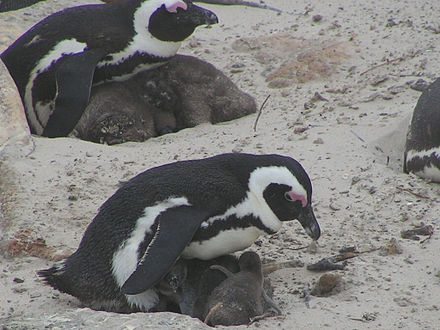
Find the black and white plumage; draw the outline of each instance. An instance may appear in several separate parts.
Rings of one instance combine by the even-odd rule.
[[[440,182],[440,78],[438,78],[424,91],[420,97],[414,110],[412,119],[406,142],[404,157],[404,172],[412,172],[419,176],[436,182]]]
[[[99,212],[87,229],[77,250],[73,255],[49,269],[40,272],[47,282],[55,288],[79,298],[82,302],[95,309],[122,311],[150,310],[158,303],[159,297],[155,286],[167,273],[179,257],[188,259],[195,258],[207,260],[247,248],[262,234],[273,234],[281,228],[283,221],[298,219],[309,236],[316,240],[320,237],[320,229],[314,215],[311,203],[312,187],[308,175],[299,163],[290,157],[275,155],[223,154],[205,159],[176,162],[147,170],[130,180],[102,205]]]
[[[190,36],[197,26],[217,23],[217,17],[210,11],[194,5],[188,0],[125,0],[107,4],[87,5],[69,8],[51,15],[37,24],[12,44],[1,56],[16,83],[25,107],[27,119],[32,133],[49,137],[66,136],[70,133],[80,118],[88,102],[92,85],[115,80],[120,81],[128,78],[140,71],[153,68],[164,63],[175,55],[184,39]]]

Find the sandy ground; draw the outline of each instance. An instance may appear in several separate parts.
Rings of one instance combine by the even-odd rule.
[[[342,284],[331,296],[310,298],[309,309],[300,294],[308,283],[312,286],[322,274],[300,268],[279,270],[270,275],[274,289],[274,299],[283,311],[283,316],[263,319],[249,328],[310,329],[326,328],[335,329],[440,329],[440,191],[439,186],[401,172],[403,149],[408,122],[421,91],[412,88],[419,78],[431,83],[440,71],[438,37],[440,4],[437,0],[417,1],[373,0],[369,1],[343,0],[331,5],[323,1],[266,0],[267,4],[284,10],[282,14],[260,9],[206,5],[219,16],[220,24],[209,29],[200,28],[183,46],[180,53],[195,55],[210,62],[223,71],[241,88],[255,97],[259,105],[271,94],[254,131],[257,114],[219,125],[206,124],[143,142],[109,147],[68,138],[50,139],[35,137],[10,141],[2,153],[0,184],[1,193],[0,322],[7,328],[108,328],[121,329],[154,328],[208,328],[202,322],[185,316],[171,313],[141,313],[126,315],[94,311],[82,307],[75,298],[59,293],[44,285],[36,276],[36,271],[51,265],[52,260],[75,250],[86,227],[95,215],[99,206],[114,193],[119,183],[150,167],[179,160],[205,157],[225,152],[278,153],[292,156],[301,162],[310,175],[314,188],[313,204],[322,232],[318,248],[296,249],[309,246],[310,241],[296,221],[286,223],[277,235],[260,238],[252,248],[265,259],[281,261],[296,258],[308,264],[338,253],[342,247],[354,246],[363,253],[348,261],[346,269],[331,272],[342,276]],[[1,50],[23,31],[55,8],[87,1],[49,1],[45,4],[0,17]],[[403,239],[400,231],[422,224],[434,226],[432,237],[420,236],[420,240]],[[389,242],[396,239],[398,247],[394,250]]]

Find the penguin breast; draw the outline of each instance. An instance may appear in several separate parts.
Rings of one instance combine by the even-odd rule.
[[[246,228],[233,228],[221,231],[214,236],[206,240],[200,241],[193,241],[183,250],[182,257],[187,259],[196,258],[204,260],[212,259],[223,255],[228,254],[245,249],[252,245],[259,236],[265,232],[255,227],[248,227]]]

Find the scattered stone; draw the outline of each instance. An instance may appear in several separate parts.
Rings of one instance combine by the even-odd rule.
[[[414,229],[413,229],[401,231],[401,237],[405,239],[418,240],[416,241],[420,240],[420,237],[416,235],[428,236],[432,236],[434,232],[434,227],[431,225],[423,225]]]
[[[299,127],[295,127],[294,129],[294,133],[296,134],[300,134],[304,132],[309,129],[309,128],[305,126],[301,126]]]
[[[318,22],[322,21],[323,17],[322,15],[318,14],[312,16],[312,21],[316,23],[317,22]]]
[[[314,140],[313,143],[316,144],[324,144],[324,142],[322,138],[318,138]]]
[[[322,96],[319,92],[315,92],[313,97],[312,97],[310,101],[314,102],[319,101],[323,101],[328,102],[329,100]]]
[[[436,27],[435,27],[431,25],[427,26],[426,25],[425,29],[434,33],[435,34],[439,34],[440,32],[440,26]]]
[[[347,264],[346,262],[341,263],[343,264],[338,264],[333,262],[326,258],[324,258],[317,262],[318,263],[312,264],[307,266],[307,270],[314,271],[321,271],[338,270],[344,270]]]
[[[342,280],[342,276],[337,274],[326,273],[321,276],[318,281],[312,289],[311,294],[315,296],[323,297],[331,295],[334,289],[341,284]]]
[[[409,299],[405,297],[397,297],[392,300],[400,307],[406,307],[414,305],[414,303]]]
[[[378,313],[376,312],[367,312],[362,315],[362,319],[366,321],[375,321],[377,317]]]
[[[311,109],[316,108],[316,104],[314,102],[308,101],[304,103],[304,109],[307,110]]]
[[[392,238],[387,245],[384,246],[380,248],[379,253],[379,255],[384,256],[394,255],[403,253],[403,249],[402,248],[398,242],[396,238]]]
[[[390,78],[386,75],[381,75],[383,76],[377,76],[373,78],[370,84],[373,86],[376,86],[388,80]]]
[[[397,25],[399,24],[395,22],[394,19],[390,18],[387,20],[386,28],[387,27],[392,27]]]

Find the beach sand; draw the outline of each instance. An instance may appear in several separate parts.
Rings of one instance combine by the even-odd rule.
[[[307,265],[338,253],[341,248],[354,246],[361,253],[348,261],[345,269],[331,272],[342,276],[342,282],[332,295],[324,297],[311,296],[308,305],[301,294],[308,285],[313,286],[322,274],[309,271],[304,267],[281,269],[269,275],[274,287],[274,298],[284,315],[262,319],[248,327],[254,329],[374,329],[438,329],[440,325],[440,186],[402,172],[403,152],[408,123],[421,92],[414,89],[416,80],[434,81],[440,71],[439,22],[440,3],[436,0],[420,1],[374,0],[370,1],[342,0],[332,4],[321,1],[266,0],[266,4],[284,10],[280,15],[273,11],[237,6],[200,5],[211,9],[218,15],[220,23],[210,28],[199,28],[184,44],[179,53],[196,56],[213,64],[225,73],[244,91],[251,94],[259,105],[270,95],[254,130],[257,114],[217,125],[204,124],[143,142],[109,146],[86,142],[71,138],[48,139],[29,135],[26,127],[16,123],[23,117],[20,106],[2,106],[1,111],[11,111],[1,123],[0,207],[0,324],[9,329],[58,328],[81,329],[97,328],[130,329],[209,329],[200,320],[173,313],[149,313],[121,314],[94,311],[84,307],[74,298],[45,286],[35,273],[75,251],[87,226],[96,214],[100,205],[116,191],[118,184],[149,168],[178,160],[202,158],[226,152],[273,153],[288,155],[301,162],[312,179],[314,210],[323,232],[316,249],[297,221],[286,222],[277,234],[260,238],[251,248],[267,261],[301,260]],[[48,14],[63,7],[88,1],[49,1],[17,12],[0,14],[0,51],[27,29]],[[433,236],[419,236],[420,240],[403,239],[400,232],[421,224],[434,226]]]

